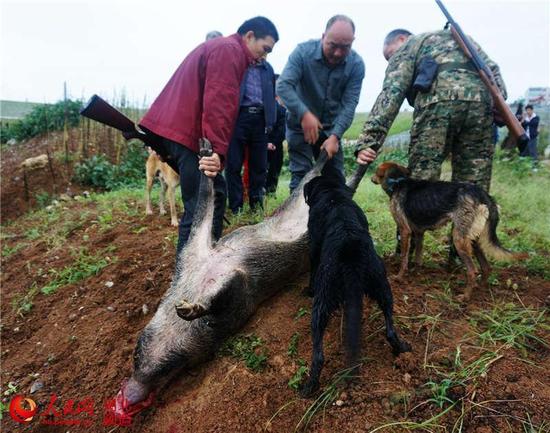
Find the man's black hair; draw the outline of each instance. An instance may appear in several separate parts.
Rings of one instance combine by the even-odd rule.
[[[533,105],[531,104],[527,104],[525,107],[525,109],[529,109],[533,110]]]
[[[402,35],[407,36],[407,37],[412,35],[412,33],[405,29],[400,29],[402,28],[398,29],[395,29],[388,33],[384,40],[384,45],[387,45],[392,43],[397,37]]]
[[[238,28],[237,33],[243,36],[249,31],[253,32],[256,39],[262,39],[270,35],[276,43],[279,39],[279,35],[275,26],[270,20],[266,18],[261,16],[257,16],[246,21]]]
[[[355,26],[353,21],[349,17],[345,15],[340,14],[334,16],[329,19],[326,26],[325,31],[326,32],[330,29],[335,22],[340,21],[346,22],[350,24],[352,28],[354,35],[355,33]]]

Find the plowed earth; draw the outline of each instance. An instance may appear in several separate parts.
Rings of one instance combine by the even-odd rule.
[[[145,217],[142,202],[128,202],[126,210],[115,210],[113,220],[119,222],[106,228],[98,223],[97,203],[84,199],[63,203],[66,220],[77,221],[67,233],[63,244],[52,246],[42,237],[31,240],[24,234],[33,229],[33,221],[19,217],[34,203],[25,203],[17,166],[24,158],[41,152],[34,142],[16,153],[4,152],[2,159],[2,221],[11,220],[5,231],[2,247],[19,248],[2,261],[1,290],[2,335],[1,356],[2,363],[1,380],[3,393],[11,382],[19,393],[36,401],[42,414],[55,393],[59,412],[71,398],[77,402],[91,396],[94,415],[81,414],[75,418],[91,420],[91,425],[47,426],[40,415],[27,424],[16,424],[6,412],[1,423],[5,432],[27,431],[42,432],[114,431],[179,433],[190,432],[293,432],[314,400],[302,399],[287,383],[299,367],[298,359],[309,361],[311,348],[308,314],[297,314],[311,309],[311,300],[301,293],[308,276],[299,276],[295,282],[282,282],[282,292],[263,304],[241,332],[259,336],[268,355],[266,367],[260,373],[249,370],[242,361],[221,355],[193,371],[185,372],[158,393],[153,407],[136,416],[131,427],[103,426],[103,403],[116,394],[123,379],[131,374],[133,350],[139,334],[151,318],[170,283],[174,260],[175,229],[169,226],[169,216]],[[523,432],[526,425],[541,426],[550,419],[550,370],[548,348],[533,341],[525,352],[498,343],[481,349],[472,319],[478,311],[491,310],[495,304],[507,302],[543,310],[549,293],[550,283],[518,266],[497,269],[497,282],[488,290],[479,290],[466,307],[451,301],[462,290],[463,270],[449,273],[443,268],[443,258],[413,272],[403,284],[392,280],[399,266],[392,258],[385,258],[394,294],[396,323],[403,338],[413,345],[413,352],[395,359],[384,339],[383,320],[376,305],[365,303],[363,326],[363,363],[358,376],[344,388],[336,390],[335,398],[315,415],[307,427],[307,432],[369,432],[384,424],[402,421],[420,423],[448,409],[443,415],[419,431],[452,431],[462,425],[462,431],[479,433],[498,432]],[[60,270],[74,262],[74,253],[82,248],[105,259],[107,265],[98,274],[60,288],[52,295],[36,294],[29,312],[19,314],[14,306],[33,287],[43,287],[52,278],[47,269]],[[459,344],[461,365],[467,365],[480,358],[485,350],[498,351],[484,374],[455,387],[447,395],[458,404],[437,406],[426,383],[439,378],[436,369],[449,371],[455,363]],[[331,321],[325,337],[325,367],[322,377],[322,387],[329,385],[332,376],[345,368],[340,331],[341,320],[339,312]],[[53,192],[52,179],[47,167],[33,177],[32,185]],[[66,175],[56,177],[58,191],[71,186]],[[294,333],[299,333],[296,355],[287,354]],[[382,431],[406,431],[405,425],[387,427]],[[38,382],[44,386],[31,394],[31,387]],[[6,405],[14,394],[2,397]],[[58,165],[55,172],[63,172],[63,165]]]

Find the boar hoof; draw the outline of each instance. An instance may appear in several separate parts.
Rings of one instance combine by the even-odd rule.
[[[196,319],[205,315],[206,313],[206,308],[200,304],[193,304],[186,301],[182,300],[175,306],[176,310],[178,316],[183,319],[189,321]]]

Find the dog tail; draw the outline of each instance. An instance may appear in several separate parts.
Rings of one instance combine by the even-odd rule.
[[[510,251],[502,246],[497,236],[496,229],[499,222],[499,212],[498,207],[494,201],[491,198],[489,202],[480,206],[481,208],[485,208],[485,222],[478,239],[479,246],[485,253],[493,258],[493,259],[503,261],[511,261],[520,260],[528,258],[528,253],[518,253]]]

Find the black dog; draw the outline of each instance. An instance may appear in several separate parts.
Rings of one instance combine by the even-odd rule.
[[[319,387],[319,379],[324,361],[322,344],[323,336],[331,314],[340,306],[344,305],[345,333],[345,342],[347,357],[347,362],[350,367],[356,365],[360,348],[360,337],[363,297],[367,295],[378,303],[385,317],[386,337],[395,355],[411,350],[410,345],[399,339],[393,325],[392,313],[393,309],[393,300],[384,265],[381,259],[376,253],[369,232],[367,220],[363,212],[352,199],[353,191],[335,177],[322,176],[313,179],[305,185],[304,194],[307,203],[310,207],[308,226],[310,249],[311,271],[310,288],[313,292],[313,308],[311,321],[313,346],[312,363],[308,381],[301,389],[302,396],[311,396]]]

